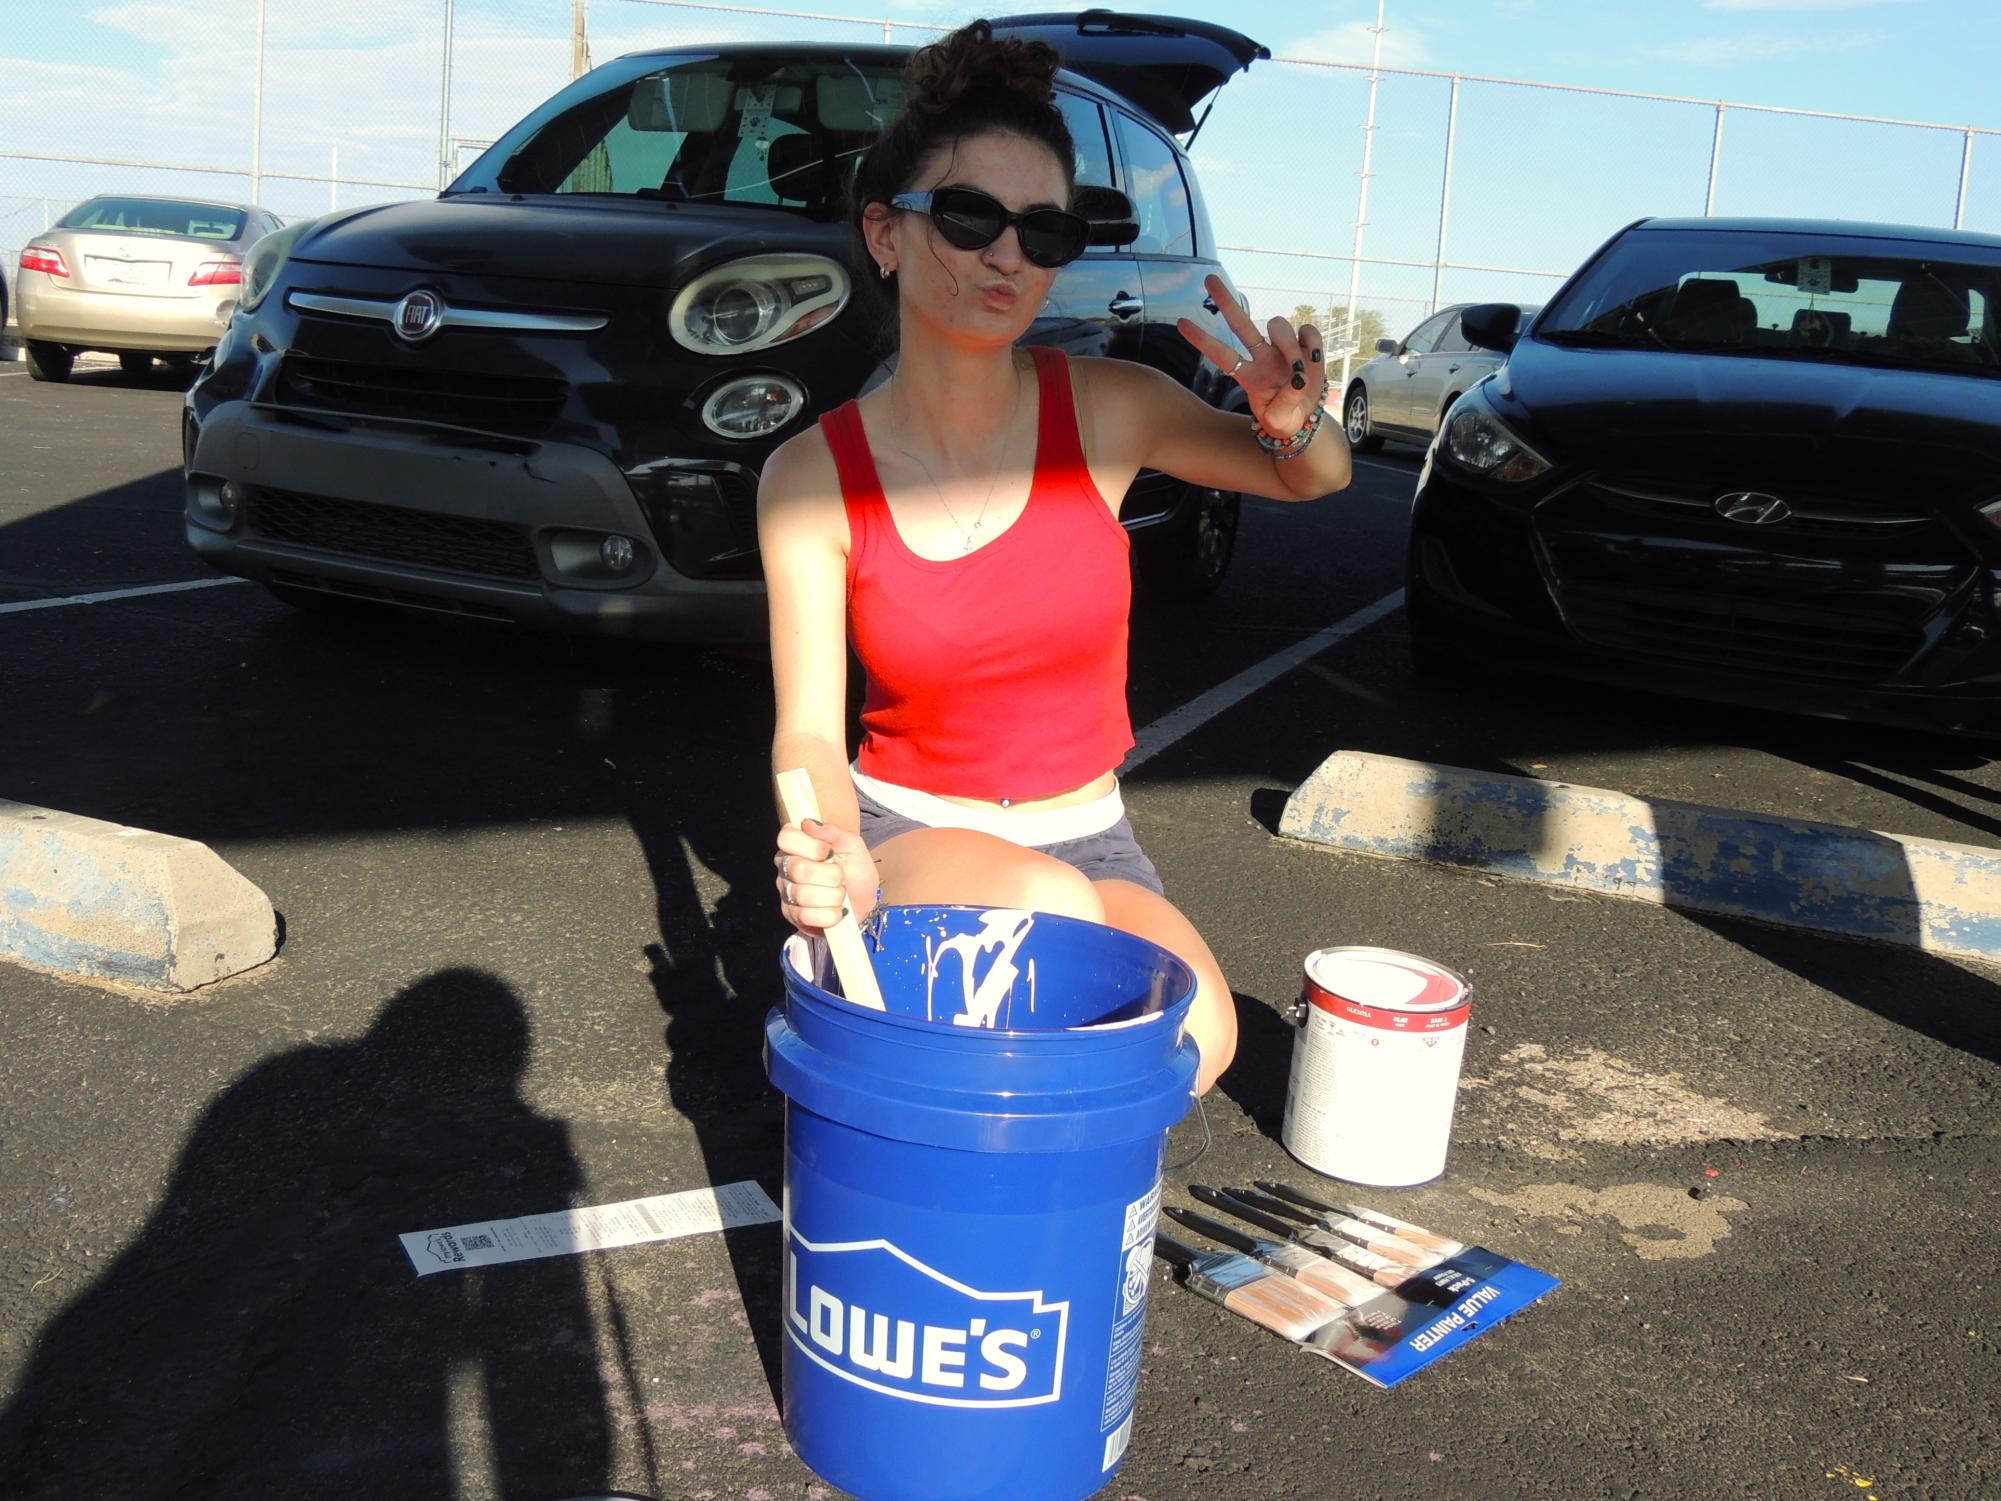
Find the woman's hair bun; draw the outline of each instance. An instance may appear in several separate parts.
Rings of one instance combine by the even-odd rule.
[[[989,21],[977,19],[947,36],[916,51],[907,67],[907,77],[912,89],[909,106],[938,114],[951,108],[967,93],[984,89],[1013,90],[1041,104],[1053,100],[1053,79],[1061,60],[1056,50],[1046,43],[1014,37],[995,38]]]

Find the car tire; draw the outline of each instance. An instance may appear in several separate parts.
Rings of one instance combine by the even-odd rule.
[[[122,351],[117,355],[122,372],[128,377],[136,379],[145,377],[151,372],[154,357],[144,352]]]
[[[1384,439],[1373,431],[1366,387],[1359,381],[1351,386],[1345,399],[1343,409],[1344,428],[1351,450],[1356,453],[1367,454],[1377,452],[1382,448]]]
[[[1190,601],[1211,597],[1221,586],[1233,558],[1241,514],[1241,497],[1235,493],[1191,484],[1179,516],[1164,525],[1144,529],[1134,535],[1136,569],[1144,592],[1162,599]]]
[[[74,353],[64,346],[40,340],[30,340],[25,343],[30,376],[34,380],[60,383],[68,380],[73,369]]]

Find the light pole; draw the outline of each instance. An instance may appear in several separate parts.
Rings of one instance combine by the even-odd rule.
[[[453,0],[445,0],[439,137],[437,163],[438,167],[438,188],[442,191],[449,179],[449,132],[454,12]]]
[[[1361,183],[1351,262],[1351,275],[1347,306],[1348,332],[1351,338],[1355,329],[1370,179],[1372,174],[1372,155],[1384,22],[1385,0],[1378,0],[1378,14],[1373,30],[1374,34],[1363,161],[1360,175]],[[1343,354],[1341,378],[1344,402],[1354,351],[1350,350]]]
[[[253,91],[253,130],[250,184],[250,199],[254,204],[261,198],[261,134],[262,100],[265,65],[265,40],[266,0],[257,0],[256,51]]]

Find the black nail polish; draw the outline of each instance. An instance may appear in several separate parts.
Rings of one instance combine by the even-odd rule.
[[[1291,381],[1293,389],[1298,390],[1304,389],[1306,382],[1304,376],[1296,373],[1292,376]]]
[[[1296,374],[1304,371],[1304,364],[1303,360],[1296,360],[1292,362],[1292,371]]]
[[[1322,361],[1322,351],[1317,347],[1311,351],[1311,358],[1316,364]]]

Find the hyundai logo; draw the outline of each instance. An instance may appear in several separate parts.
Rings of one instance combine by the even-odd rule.
[[[1724,518],[1736,522],[1749,525],[1771,524],[1785,520],[1793,514],[1791,506],[1784,500],[1774,495],[1757,492],[1734,492],[1720,497],[1714,504],[1715,511]]]
[[[397,303],[392,313],[392,325],[398,336],[409,342],[421,342],[434,334],[442,324],[445,309],[442,300],[434,292],[419,290],[408,294]]]

